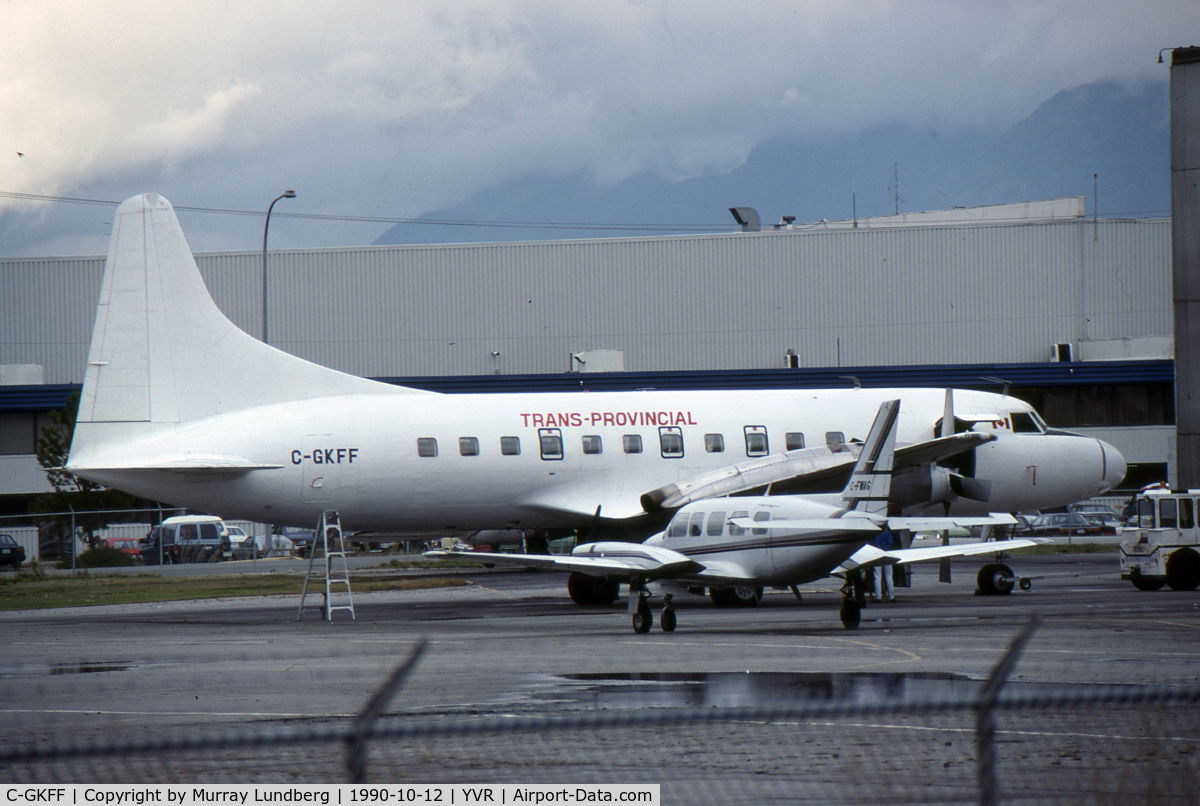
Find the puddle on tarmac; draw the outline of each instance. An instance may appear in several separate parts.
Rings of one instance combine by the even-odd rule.
[[[560,703],[599,709],[627,709],[643,707],[713,707],[722,708],[755,707],[823,701],[834,701],[858,704],[879,704],[973,695],[978,693],[981,681],[950,673],[802,673],[729,672],[725,673],[605,673],[552,676],[542,681]]]
[[[82,674],[121,671],[126,671],[133,668],[133,664],[125,662],[85,662],[72,664],[57,664],[50,667],[48,671],[49,675]]]

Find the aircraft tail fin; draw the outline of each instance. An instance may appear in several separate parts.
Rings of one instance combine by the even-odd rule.
[[[900,403],[898,399],[883,402],[880,406],[866,441],[863,445],[848,482],[842,493],[842,499],[848,511],[874,516],[886,516],[892,476],[896,434]]]
[[[87,465],[100,447],[175,427],[180,423],[237,410],[310,397],[368,392],[380,394],[414,392],[339,372],[277,350],[242,331],[221,312],[207,290],[170,202],[154,193],[128,198],[116,212],[81,397],[69,466]]]

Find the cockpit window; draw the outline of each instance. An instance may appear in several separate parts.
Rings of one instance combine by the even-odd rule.
[[[1043,429],[1040,426],[1034,415],[1028,412],[1012,412],[1010,415],[1010,420],[1013,432],[1018,433],[1042,433]]]
[[[687,527],[689,515],[678,515],[672,519],[667,531],[667,537],[680,537],[685,535],[687,531]]]

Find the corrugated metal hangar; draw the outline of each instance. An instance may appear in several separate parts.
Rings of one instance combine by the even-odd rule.
[[[1083,216],[1082,199],[1070,199],[914,216],[703,235],[515,243],[431,245],[277,251],[269,254],[269,342],[304,358],[352,373],[451,391],[565,388],[688,388],[845,385],[948,385],[995,389],[1006,382],[1040,409],[1048,422],[1099,435],[1117,445],[1134,467],[1131,482],[1164,473],[1173,436],[1171,247],[1170,220],[1094,220]],[[82,378],[104,258],[0,259],[4,306],[0,325],[0,480],[0,494],[30,492],[39,473],[26,467],[37,419]],[[262,252],[199,254],[196,260],[219,306],[248,333],[262,330]]]

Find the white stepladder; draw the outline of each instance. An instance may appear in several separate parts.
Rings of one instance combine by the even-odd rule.
[[[323,585],[322,611],[326,620],[332,621],[335,610],[348,610],[352,619],[356,619],[349,577],[343,534],[340,523],[340,514],[336,511],[324,511],[318,523],[318,532],[313,541],[308,568],[303,584],[301,600],[297,615],[297,621],[302,619],[310,581],[321,581]],[[345,596],[345,604],[334,604],[333,597],[336,592]],[[340,569],[334,567],[334,562],[340,560]],[[334,586],[344,586],[341,590]]]

